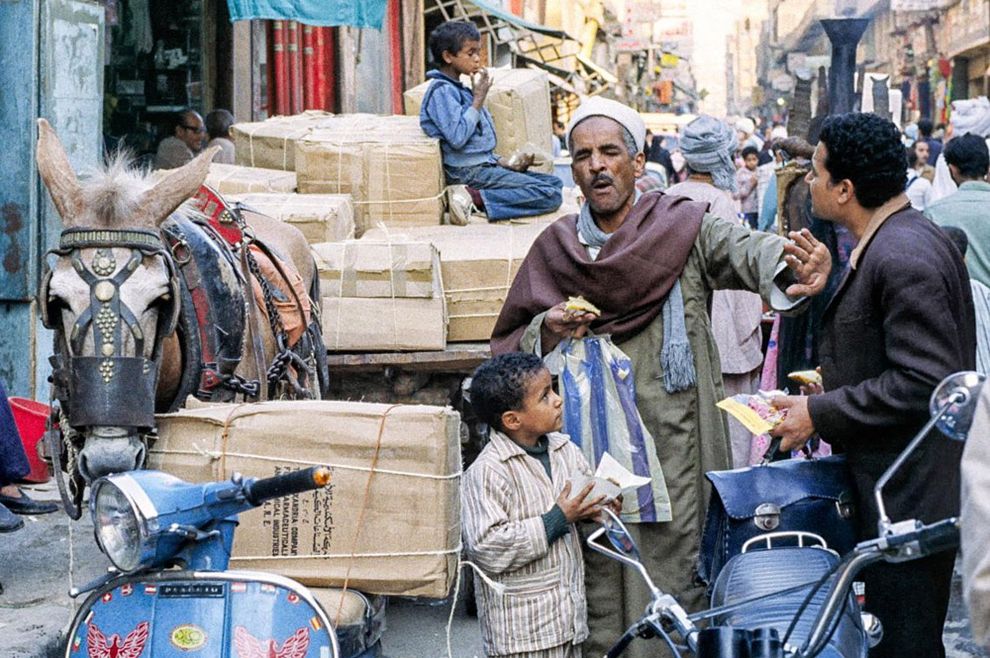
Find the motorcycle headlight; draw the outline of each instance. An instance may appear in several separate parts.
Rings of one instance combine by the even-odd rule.
[[[155,538],[148,523],[155,518],[154,507],[148,508],[151,503],[128,475],[118,475],[100,479],[94,484],[91,501],[91,510],[97,542],[116,568],[123,572],[135,571],[154,555]]]

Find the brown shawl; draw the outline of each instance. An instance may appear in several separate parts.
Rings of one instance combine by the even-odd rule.
[[[708,204],[679,197],[650,192],[642,196],[618,230],[608,239],[595,260],[590,259],[585,246],[577,239],[577,215],[568,215],[556,221],[539,236],[524,260],[514,280],[498,319],[491,340],[491,353],[496,354],[518,350],[525,330],[534,317],[572,296],[582,295],[602,311],[602,316],[590,325],[595,333],[612,335],[616,342],[621,342],[645,329],[659,315],[664,300],[683,270],[692,247],[698,235]]]

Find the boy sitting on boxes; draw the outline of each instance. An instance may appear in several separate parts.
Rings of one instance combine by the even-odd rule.
[[[571,478],[592,473],[580,449],[558,431],[562,425],[562,400],[551,388],[551,376],[539,357],[533,354],[507,353],[493,358],[475,370],[470,390],[471,402],[477,416],[491,428],[490,441],[464,475],[462,487],[462,524],[467,556],[496,584],[494,588],[476,579],[476,598],[486,654],[491,657],[568,658],[580,656],[580,645],[587,636],[584,573],[580,541],[574,522],[598,517],[605,497],[589,498],[594,484],[590,482],[572,497]]]
[[[483,106],[493,80],[480,61],[480,33],[472,23],[464,21],[449,21],[440,25],[429,36],[429,47],[437,68],[426,73],[431,82],[420,107],[420,125],[427,135],[440,140],[447,185],[456,186],[447,195],[452,223],[466,224],[474,206],[492,221],[545,214],[556,210],[562,203],[562,181],[555,176],[526,171],[533,163],[533,155],[526,154],[511,162],[495,156],[496,136],[492,116]],[[462,84],[458,78],[463,74],[472,77],[472,89]]]

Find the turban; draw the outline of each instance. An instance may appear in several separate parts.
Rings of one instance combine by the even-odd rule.
[[[629,133],[636,145],[638,152],[644,152],[646,127],[644,121],[637,111],[617,101],[603,98],[596,96],[584,101],[575,112],[567,128],[565,140],[569,148],[571,141],[571,133],[578,124],[588,118],[596,116],[604,116],[617,122]]]
[[[740,119],[736,123],[736,129],[741,132],[747,135],[753,134],[756,130],[756,126],[753,120],[745,117]]]
[[[680,142],[680,149],[688,166],[695,172],[711,173],[715,187],[725,190],[736,191],[735,174],[736,170],[733,156],[737,145],[737,137],[734,131],[723,122],[708,115],[702,115],[685,126]]]
[[[952,101],[952,111],[950,120],[956,136],[972,133],[985,138],[990,136],[990,102],[985,96],[974,99]]]

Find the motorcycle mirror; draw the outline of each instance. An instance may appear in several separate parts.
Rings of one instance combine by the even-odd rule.
[[[605,529],[605,533],[610,543],[617,551],[638,561],[640,560],[640,556],[637,545],[631,536],[628,530],[616,514],[606,507],[603,511],[603,525]]]
[[[949,438],[960,441],[965,441],[973,420],[977,401],[986,378],[984,374],[972,371],[962,371],[946,377],[936,388],[931,397],[929,406],[932,417],[937,417],[936,426]]]

